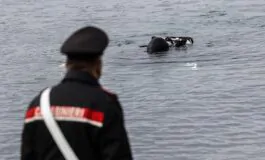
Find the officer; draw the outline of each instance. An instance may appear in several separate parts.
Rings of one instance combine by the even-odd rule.
[[[66,56],[66,64],[67,72],[62,81],[52,87],[50,97],[51,111],[63,134],[71,147],[77,156],[79,160],[133,160],[131,149],[124,122],[123,110],[116,94],[110,92],[104,89],[99,82],[102,70],[102,56],[109,42],[108,37],[104,31],[98,28],[92,26],[88,26],[80,29],[73,33],[64,43],[61,48],[61,52]],[[21,160],[65,160],[63,156],[46,126],[40,112],[40,92],[31,102],[26,112],[24,125],[22,134],[21,153]]]

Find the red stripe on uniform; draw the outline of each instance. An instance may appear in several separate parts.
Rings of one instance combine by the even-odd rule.
[[[34,116],[35,110],[35,106],[34,108],[30,108],[26,113],[26,119],[29,118],[35,117]]]
[[[63,121],[68,121],[85,122],[98,126],[102,126],[102,124],[104,120],[104,113],[102,112],[93,110],[88,108],[84,108],[72,106],[51,106],[51,110],[55,119]],[[30,108],[26,113],[26,122],[31,122],[37,120],[41,120],[42,118],[40,111],[40,107],[38,106],[36,107]]]
[[[92,119],[99,122],[103,122],[104,116],[105,115],[101,112],[95,111],[93,111],[91,115],[91,119]]]

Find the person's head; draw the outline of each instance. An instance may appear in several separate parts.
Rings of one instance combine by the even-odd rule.
[[[61,53],[63,53],[67,58],[66,62],[66,66],[68,70],[77,70],[89,72],[91,74],[96,78],[100,78],[102,69],[102,57],[104,53],[104,51],[108,45],[109,41],[107,34],[102,30],[98,28],[89,26],[80,29],[73,33],[64,43],[61,48]]]

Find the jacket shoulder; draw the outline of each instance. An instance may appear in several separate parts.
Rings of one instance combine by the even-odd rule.
[[[47,88],[42,88],[41,90],[37,92],[35,96],[33,97],[28,105],[28,108],[26,109],[29,109],[33,107],[39,106],[40,104],[40,98],[43,91],[49,87],[45,87]]]
[[[101,89],[104,93],[113,98],[116,100],[118,99],[118,95],[115,93],[111,91],[105,87],[101,87]]]

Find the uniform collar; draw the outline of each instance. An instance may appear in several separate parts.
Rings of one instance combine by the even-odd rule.
[[[87,72],[74,70],[69,70],[66,74],[63,80],[62,81],[62,82],[73,81],[78,81],[83,83],[92,84],[90,85],[100,86],[99,81],[97,79]]]

